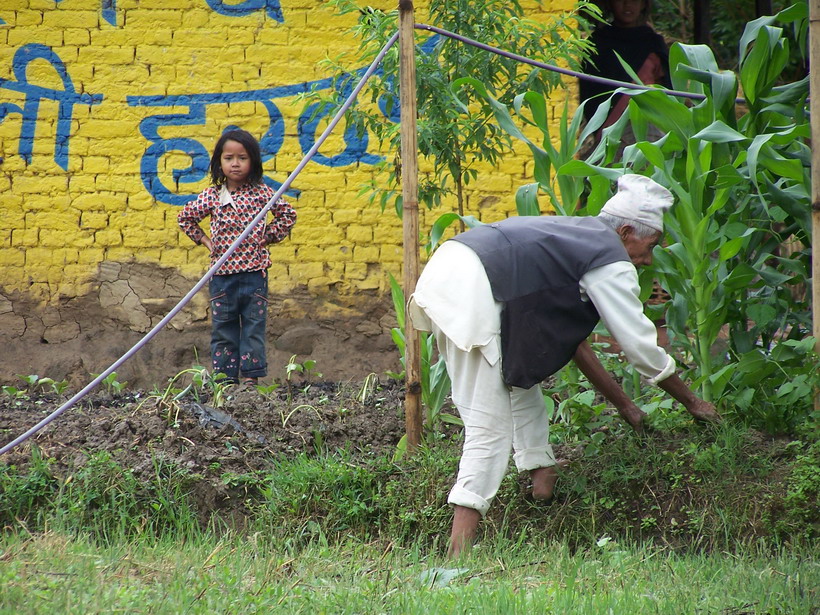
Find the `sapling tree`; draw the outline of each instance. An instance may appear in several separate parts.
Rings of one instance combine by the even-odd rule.
[[[457,79],[467,76],[477,79],[502,103],[510,102],[519,93],[531,90],[545,95],[562,84],[558,74],[532,67],[440,35],[419,35],[419,51],[416,56],[419,155],[430,169],[419,178],[419,200],[429,207],[438,206],[446,195],[455,195],[458,216],[465,215],[465,187],[476,178],[479,164],[495,164],[503,154],[511,150],[511,137],[493,121],[492,109],[484,99],[467,92],[457,98],[451,87]],[[547,63],[559,63],[577,68],[590,46],[582,35],[588,25],[585,16],[601,14],[594,4],[580,0],[572,11],[553,16],[546,24],[527,19],[518,0],[430,0],[426,17],[418,16],[416,20]],[[402,213],[398,82],[398,51],[394,48],[385,58],[379,75],[370,80],[363,95],[371,105],[357,103],[347,115],[348,125],[375,138],[382,151],[396,152],[395,157],[384,160],[378,173],[364,191],[384,209],[389,202],[393,203],[398,214]],[[358,51],[324,63],[334,74],[334,88],[314,91],[303,97],[313,105],[315,115],[330,113],[340,105],[356,76],[352,67],[368,64],[397,28],[397,11],[385,12],[360,5],[354,0],[330,0],[329,4],[342,13],[360,12],[361,16],[353,30],[360,42]]]

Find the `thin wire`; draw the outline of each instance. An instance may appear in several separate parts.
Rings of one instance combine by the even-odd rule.
[[[397,31],[388,41],[373,61],[349,96],[318,139],[265,206],[227,250],[223,256],[215,262],[199,281],[157,325],[107,369],[99,375],[74,396],[44,419],[14,440],[0,448],[0,455],[4,454],[42,429],[79,401],[139,350],[170,322],[207,282],[251,232],[256,225],[264,220],[269,210],[277,201],[307,164],[342,118],[368,80],[375,71],[387,52],[395,43],[399,35]]]
[[[566,75],[606,85],[610,85],[616,88],[626,88],[644,91],[658,89],[650,86],[616,80],[587,74],[538,61],[510,52],[501,49],[437,27],[425,24],[415,24],[415,29],[430,31],[505,57],[530,65]],[[661,92],[674,96],[699,100],[705,99],[704,95],[695,93],[666,89]]]

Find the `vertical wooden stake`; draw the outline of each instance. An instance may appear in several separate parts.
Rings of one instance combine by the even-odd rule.
[[[820,71],[814,70],[810,75],[810,105],[812,148],[811,181],[812,225],[812,300],[813,334],[817,342],[815,348],[820,353]],[[816,67],[820,65],[820,0],[810,0],[810,27],[809,25],[810,66]],[[820,411],[820,392],[815,390],[814,409]]]
[[[418,172],[417,155],[417,118],[414,28],[414,8],[412,0],[399,0],[400,85],[401,135],[401,174],[403,205],[403,258],[404,262],[403,285],[406,300],[414,292],[419,270]],[[406,377],[405,414],[407,445],[408,452],[415,450],[421,442],[422,424],[420,370],[420,345],[419,336],[408,316],[405,320],[405,371]]]

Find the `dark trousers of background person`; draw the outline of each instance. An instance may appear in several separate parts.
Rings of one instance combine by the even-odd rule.
[[[267,365],[265,347],[265,336],[268,301],[268,282],[266,270],[222,275],[214,275],[209,284],[212,325],[211,354],[213,362],[213,373],[223,373],[232,381],[238,381],[240,372],[244,378],[257,378],[267,376]]]

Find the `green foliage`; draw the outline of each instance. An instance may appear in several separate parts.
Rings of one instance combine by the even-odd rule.
[[[118,539],[140,535],[184,535],[195,529],[198,523],[195,513],[188,499],[187,492],[192,478],[190,474],[159,458],[153,460],[152,472],[147,476],[137,476],[132,468],[124,468],[104,450],[90,455],[84,464],[65,477],[58,475],[51,460],[44,459],[39,449],[33,447],[31,463],[24,473],[15,466],[0,465],[0,486],[4,495],[0,500],[0,524],[7,526],[22,524],[31,532],[57,527],[70,532],[86,532],[100,539]]]
[[[463,188],[477,177],[476,166],[482,162],[495,163],[510,147],[510,138],[492,122],[492,110],[482,99],[465,92],[460,99],[451,94],[451,84],[460,77],[470,76],[480,80],[502,101],[508,101],[519,92],[533,90],[544,94],[562,85],[559,74],[532,68],[513,60],[472,47],[446,37],[434,36],[422,41],[416,59],[418,115],[418,151],[421,156],[429,159],[433,170],[419,178],[419,200],[429,207],[438,206],[445,195],[456,194],[459,215],[464,215]],[[581,0],[572,11],[554,17],[547,25],[524,18],[523,10],[517,0],[431,0],[425,17],[417,13],[416,21],[433,25],[540,61],[577,67],[590,46],[577,30],[588,26],[584,16],[598,11],[591,3]],[[330,4],[342,14],[360,12],[360,17],[352,32],[360,41],[358,53],[326,61],[323,67],[335,73],[333,90],[312,92],[304,97],[313,107],[314,115],[336,111],[357,76],[348,66],[368,65],[398,27],[398,12],[362,7],[353,0],[331,0]],[[374,111],[362,104],[355,105],[346,117],[350,128],[374,136],[380,145],[399,152],[398,49],[394,47],[385,57],[380,74],[369,81],[361,98],[379,109]],[[379,177],[361,190],[384,209],[392,201],[399,216],[402,210],[400,189],[401,161],[397,158],[385,162],[381,170],[388,178]]]
[[[617,430],[618,421],[612,414],[605,412],[608,404],[600,402],[594,390],[574,363],[570,363],[559,372],[549,385],[542,388],[550,426],[550,439],[553,444],[563,443],[569,445],[579,444],[583,449],[585,457],[598,454],[608,431]]]
[[[322,378],[323,374],[316,370],[316,361],[312,359],[308,359],[301,363],[296,361],[297,355],[292,355],[287,364],[286,365],[286,380],[290,382],[294,374],[300,374],[306,382],[318,378]]]
[[[438,431],[442,422],[451,424],[462,425],[461,418],[441,410],[451,390],[451,383],[444,360],[436,353],[434,336],[427,332],[417,332],[420,336],[420,380],[422,401],[426,410],[425,425],[427,437],[433,438]],[[405,365],[405,350],[406,346],[405,327],[405,297],[401,287],[392,275],[390,275],[391,294],[399,326],[391,330],[392,338],[400,353],[402,365]],[[390,374],[399,379],[400,374]]]
[[[27,615],[46,613],[263,613],[361,615],[379,613],[422,615],[433,613],[571,613],[656,614],[703,613],[729,615],[808,615],[816,611],[816,589],[820,583],[815,555],[808,549],[779,549],[772,553],[751,546],[732,553],[676,553],[658,545],[640,545],[601,534],[575,549],[560,541],[547,539],[521,544],[507,540],[484,541],[467,560],[447,563],[416,542],[404,547],[392,541],[364,542],[353,537],[328,546],[315,541],[301,548],[284,548],[263,531],[255,534],[200,535],[185,541],[130,541],[101,546],[88,539],[54,532],[32,536],[7,531],[0,539],[0,552],[5,557],[0,572],[0,612]]]
[[[3,394],[16,399],[20,399],[27,398],[28,394],[27,389],[19,389],[12,385],[3,385],[2,390]]]
[[[711,40],[709,44],[721,69],[737,69],[737,49],[746,24],[757,18],[756,10],[759,3],[740,3],[716,2],[709,6]],[[666,37],[682,42],[693,40],[694,22],[694,0],[663,0],[652,2],[652,23],[654,28]],[[805,74],[805,58],[793,53],[781,79],[785,82],[793,81]],[[772,0],[770,6],[775,14],[795,4],[795,0]],[[791,29],[786,32],[792,44],[805,49],[805,42],[798,40],[801,34],[798,29]]]
[[[612,429],[595,454],[578,455],[562,473],[549,515],[526,499],[523,479],[511,468],[482,527],[481,541],[509,540],[518,546],[540,540],[562,540],[577,550],[606,535],[614,541],[650,541],[684,551],[734,551],[741,543],[759,539],[768,549],[784,542],[795,546],[815,540],[818,529],[818,444],[807,442],[786,443],[728,422],[713,429],[694,428],[690,422],[677,424],[672,431],[650,431],[642,437]],[[348,539],[388,541],[396,545],[415,545],[443,553],[453,513],[445,502],[460,455],[457,438],[420,447],[418,453],[396,465],[388,456],[367,456],[344,451],[277,459],[264,470],[220,475],[236,511],[246,515],[243,527],[291,550],[308,544],[327,545]],[[36,532],[51,528],[115,541],[117,537],[190,536],[205,524],[213,509],[194,510],[192,492],[198,477],[157,457],[140,468],[124,468],[109,453],[95,453],[68,471],[45,459],[35,450],[27,466],[0,466],[0,525]],[[212,516],[211,528],[228,522]],[[220,471],[217,461],[210,470]]]
[[[333,538],[352,532],[374,532],[378,530],[378,501],[382,486],[380,479],[385,477],[377,469],[357,465],[346,458],[326,457],[320,460],[314,460],[303,455],[291,460],[280,460],[274,470],[259,487],[262,500],[257,512],[261,525],[284,529],[290,536],[289,544],[298,545],[311,540]]]
[[[665,307],[670,338],[704,398],[718,403],[723,411],[770,432],[793,431],[809,418],[810,406],[805,394],[818,384],[817,359],[809,344],[810,314],[808,302],[810,226],[809,126],[807,114],[808,80],[778,86],[778,81],[790,56],[788,38],[777,24],[789,24],[803,41],[807,24],[806,5],[797,4],[775,16],[750,22],[740,40],[739,73],[721,71],[708,47],[674,44],[669,55],[674,88],[704,96],[689,104],[658,90],[631,91],[627,113],[603,132],[600,142],[584,161],[575,159],[585,138],[600,128],[609,108],[605,103],[582,130],[579,110],[568,124],[566,110],[558,138],[551,136],[544,97],[536,91],[518,95],[512,105],[520,120],[534,129],[525,134],[515,123],[508,105],[492,98],[491,92],[476,80],[462,80],[491,104],[500,127],[528,145],[534,155],[534,183],[521,187],[516,198],[520,215],[540,214],[537,191],[545,192],[557,213],[596,215],[611,193],[612,182],[626,171],[650,175],[673,192],[677,201],[666,221],[669,245],[655,250],[655,266],[642,279],[658,278],[674,299]],[[624,128],[630,123],[638,141],[615,159]],[[664,136],[654,142],[647,140],[647,125],[654,124]],[[735,98],[741,87],[747,104],[739,108]],[[752,366],[766,366],[766,383]],[[728,347],[721,348],[721,336],[728,332]],[[541,133],[540,143],[527,135]],[[784,245],[794,246],[790,254],[784,251]]]
[[[20,398],[26,397],[29,390],[33,390],[39,388],[43,391],[48,391],[56,393],[60,395],[64,393],[69,385],[67,380],[56,381],[51,378],[45,377],[41,378],[38,374],[33,374],[29,375],[17,375],[26,385],[27,389],[19,389],[11,385],[6,385],[2,386],[3,393],[11,397]]]
[[[138,409],[148,404],[152,404],[171,426],[178,424],[178,418],[181,411],[181,401],[189,397],[198,403],[208,402],[216,408],[224,406],[226,393],[234,386],[227,379],[226,374],[219,372],[213,374],[206,368],[198,365],[181,371],[170,378],[164,390],[156,389],[139,404]]]
[[[112,372],[103,379],[101,383],[108,394],[111,395],[117,394],[123,391],[127,385],[127,382],[119,382],[117,372]],[[92,378],[96,378],[101,374],[92,374]]]
[[[15,465],[0,464],[0,491],[4,495],[0,500],[0,525],[12,525],[20,520],[34,529],[42,526],[54,494],[58,487],[59,482],[53,475],[51,468],[53,460],[44,458],[40,449],[35,444],[31,450],[31,461],[27,472],[22,476]]]

